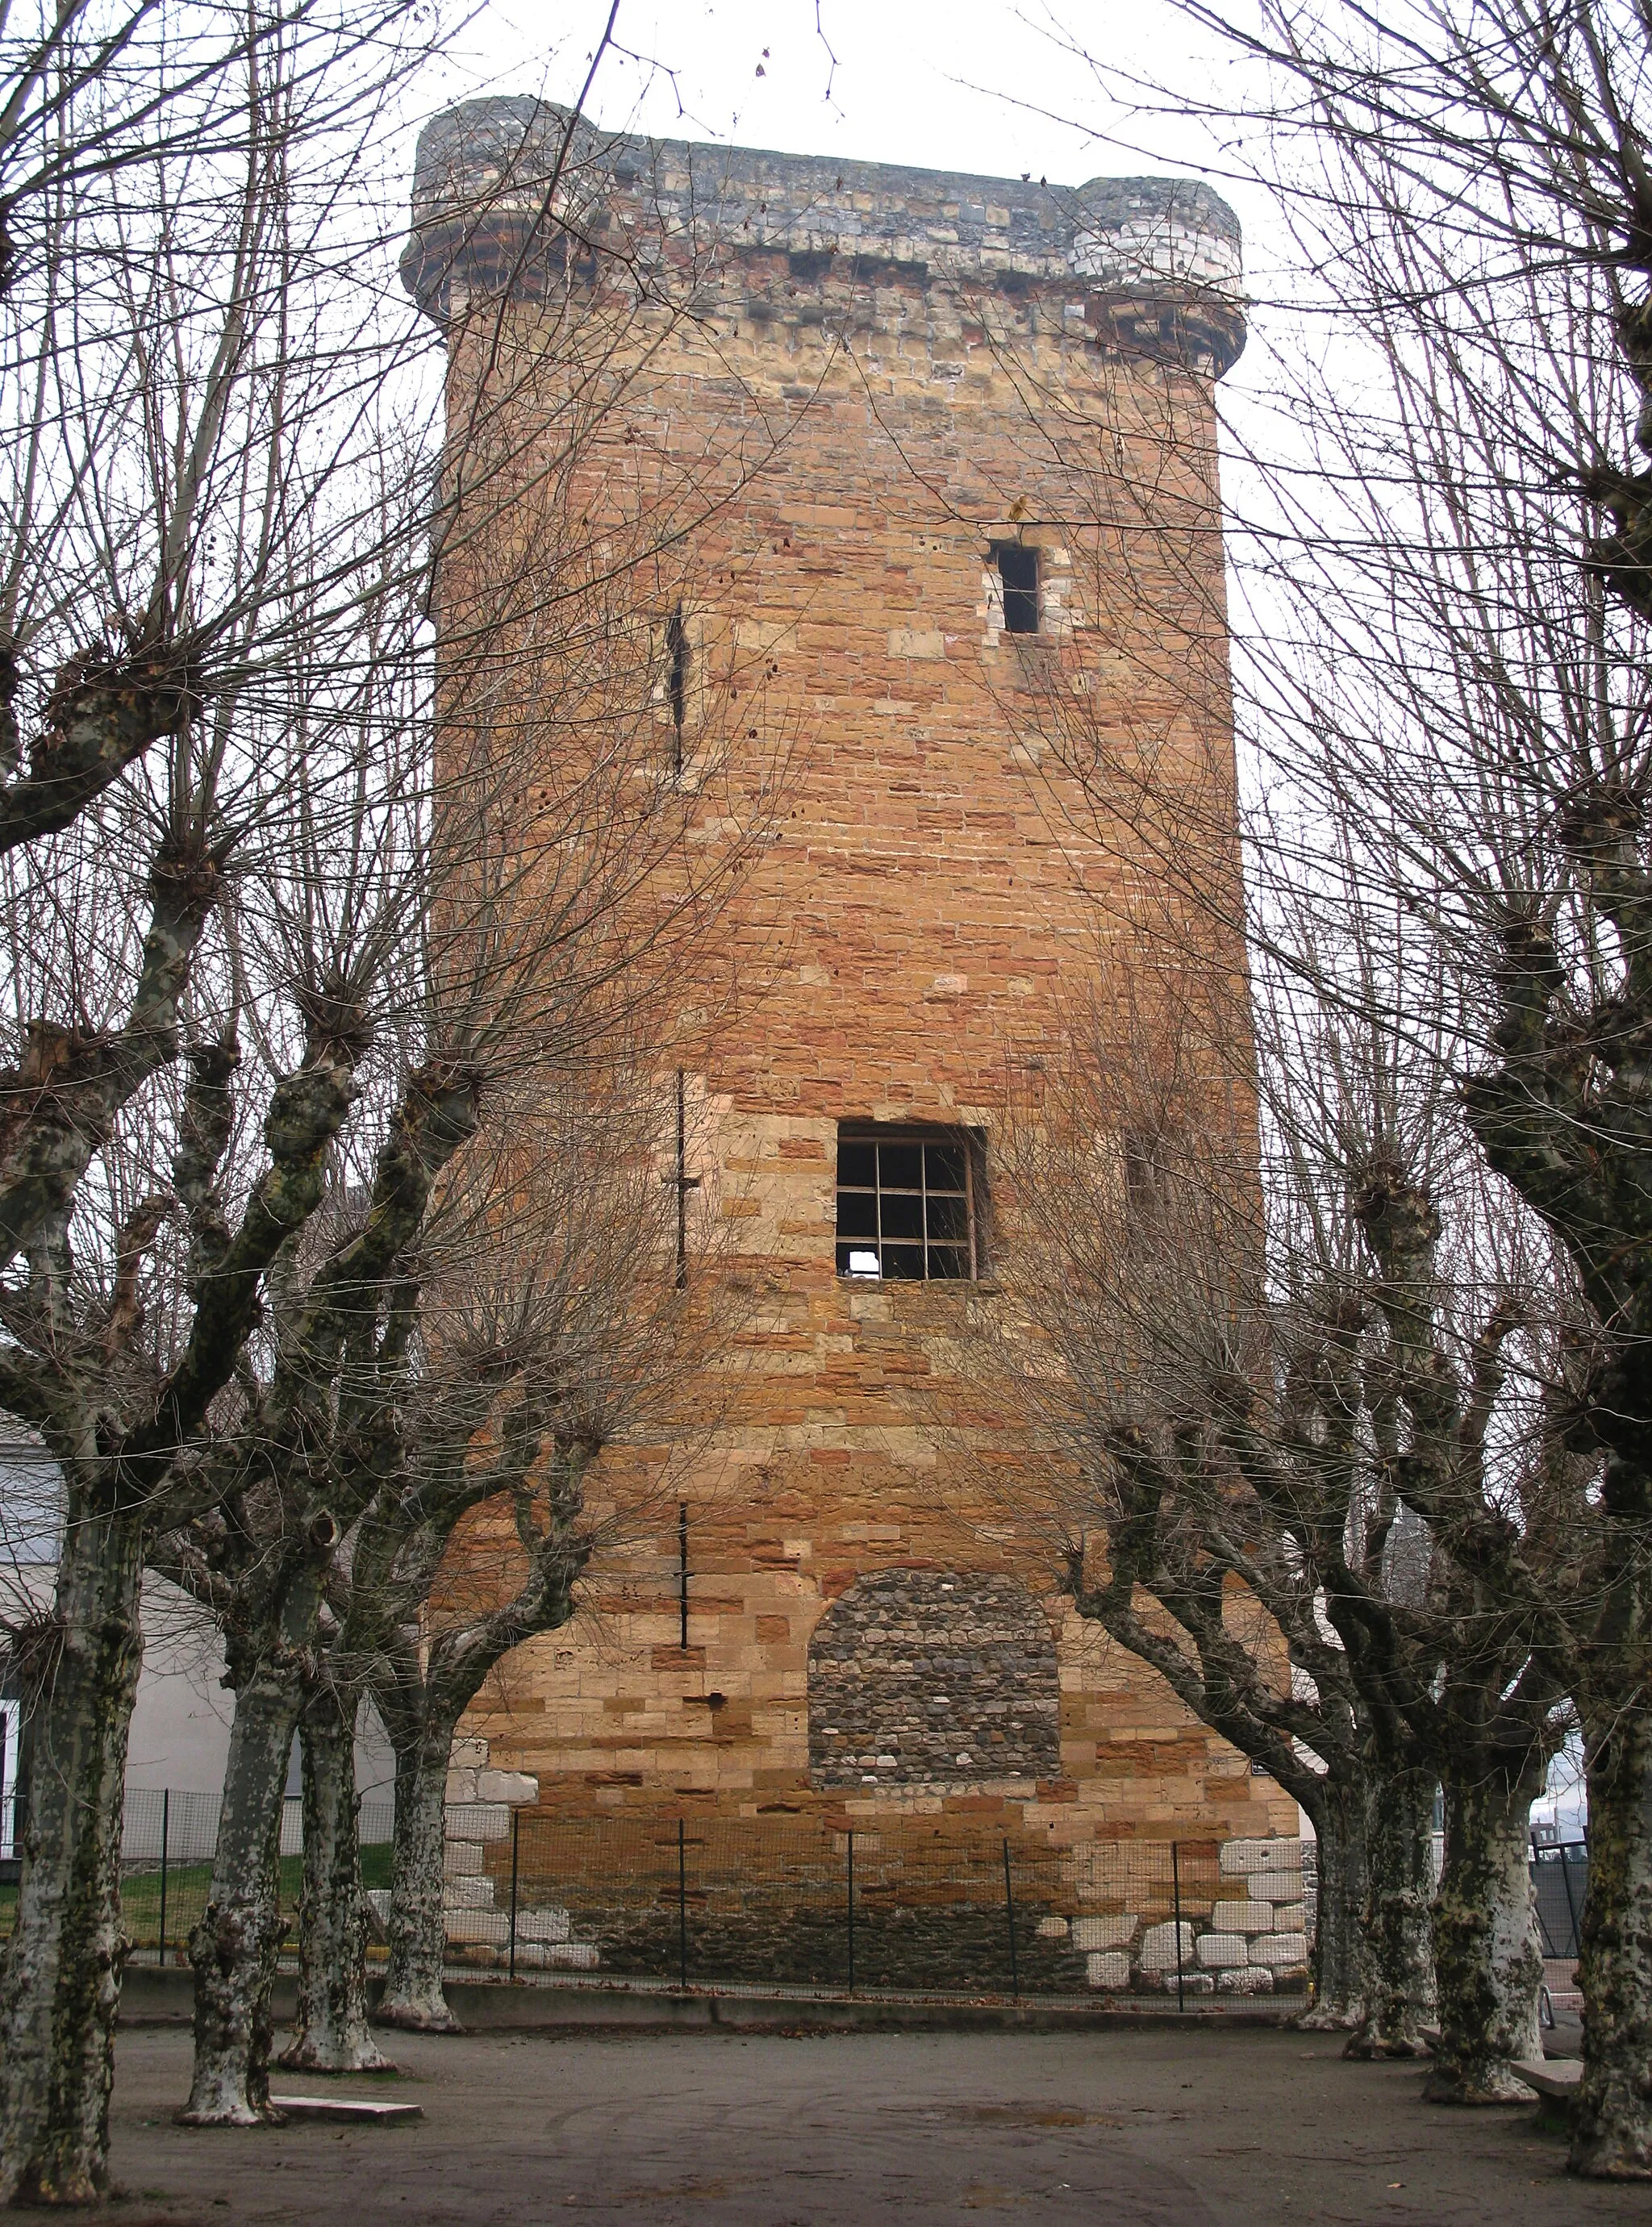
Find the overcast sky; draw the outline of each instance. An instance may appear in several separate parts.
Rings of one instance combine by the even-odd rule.
[[[621,0],[615,38],[641,59],[606,58],[587,107],[608,128],[1011,177],[1025,172],[1065,184],[1151,167],[1209,169],[1214,150],[1197,125],[1132,116],[1107,95],[1062,47],[1068,37],[1119,65],[1200,93],[1226,71],[1219,57],[1194,50],[1186,22],[1158,0],[1103,9],[1087,0],[1047,10],[1033,0]],[[577,95],[608,10],[608,0],[491,0],[466,38],[450,75],[454,97],[487,91],[534,92],[564,101]]]

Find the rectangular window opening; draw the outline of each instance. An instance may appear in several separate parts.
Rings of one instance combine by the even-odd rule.
[[[836,1263],[839,1275],[871,1280],[977,1280],[985,1273],[985,1216],[984,1145],[979,1133],[966,1129],[918,1130],[903,1124],[846,1125],[839,1130],[837,1198]]]
[[[666,629],[667,671],[667,694],[673,727],[674,770],[679,775],[683,768],[685,722],[686,713],[690,656],[689,640],[680,603],[673,610]]]
[[[998,571],[1002,585],[1005,631],[1017,635],[1036,635],[1040,631],[1039,553],[1036,548],[1017,540],[992,542],[990,552]]]

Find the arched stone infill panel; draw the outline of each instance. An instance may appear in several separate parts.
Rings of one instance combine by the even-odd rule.
[[[1007,1575],[892,1568],[858,1579],[831,1607],[813,1634],[808,1656],[808,1708],[811,1781],[817,1788],[962,1784],[1003,1777],[1052,1778],[1060,1773],[1058,1665],[1049,1620],[1019,1581]]]

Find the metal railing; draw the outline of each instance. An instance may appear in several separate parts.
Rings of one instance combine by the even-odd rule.
[[[451,1959],[514,1979],[573,1974],[631,1985],[842,1993],[1151,2000],[1159,2009],[1257,1998],[1299,2000],[1305,1991],[1313,1875],[1299,1842],[1095,1841],[1063,1848],[1024,1833],[963,1835],[954,1820],[839,1831],[815,1821],[558,1817],[518,1810],[494,1840],[450,1841],[448,1921]],[[480,1828],[454,1812],[456,1831]]]

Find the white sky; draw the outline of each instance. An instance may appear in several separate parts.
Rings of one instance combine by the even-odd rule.
[[[1227,68],[1217,56],[1193,52],[1187,22],[1158,0],[1104,7],[1082,0],[1048,8],[1029,0],[621,0],[615,38],[642,60],[607,57],[586,107],[608,128],[1009,177],[1025,172],[1065,184],[1145,169],[1209,169],[1210,144],[1193,122],[1132,118],[1062,48],[1062,30],[1110,62],[1198,93]],[[608,10],[608,0],[492,0],[464,35],[446,78],[453,99],[486,92],[531,92],[566,102],[577,94]]]

